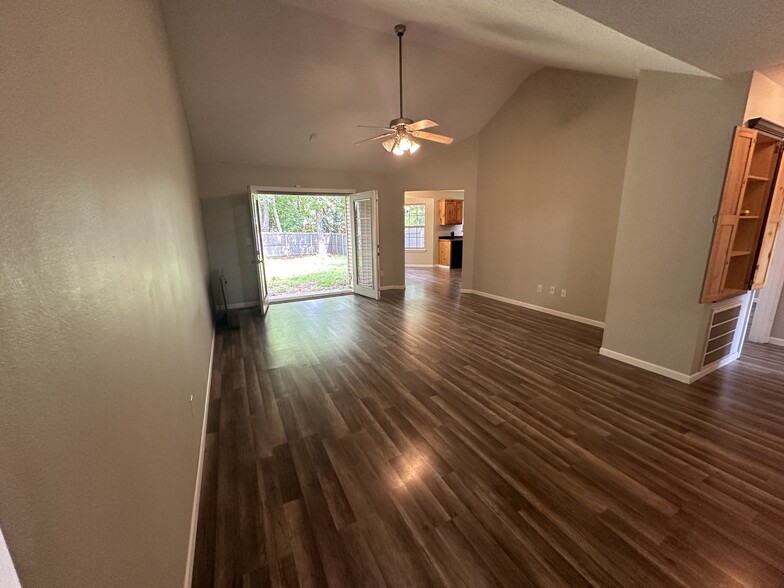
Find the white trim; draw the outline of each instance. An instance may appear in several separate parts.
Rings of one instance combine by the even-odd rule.
[[[21,584],[19,578],[2,532],[2,528],[0,528],[0,585],[1,585],[7,588],[21,588]]]
[[[252,193],[271,194],[298,195],[318,194],[335,195],[347,195],[356,193],[356,189],[328,189],[306,188],[299,186],[289,187],[267,186],[259,186],[249,185],[248,188]]]
[[[677,381],[686,384],[690,384],[710,373],[738,359],[741,353],[737,352],[725,357],[694,374],[689,375],[649,362],[610,350],[603,347],[599,351],[600,355],[616,360]]]
[[[768,343],[773,345],[780,346],[784,346],[784,338],[770,337]]]
[[[437,266],[434,264],[405,264],[405,267],[418,268],[432,268]]]
[[[269,299],[269,304],[276,304],[290,302],[310,300],[316,299],[333,297],[353,294],[353,290],[331,290],[333,291],[328,291],[309,293],[297,295],[283,296]]]
[[[686,374],[649,362],[608,349],[602,346],[599,351],[600,355],[649,371],[684,383],[689,383],[690,376]]]
[[[186,564],[186,572],[184,582],[184,588],[190,588],[192,584],[192,580],[195,551],[195,547],[202,480],[204,455],[205,451],[207,426],[212,376],[212,371],[215,347],[215,330],[213,329],[210,358],[208,372],[201,437],[196,479],[192,512]]]
[[[229,310],[234,310],[252,308],[261,306],[259,301],[251,301],[249,302],[245,302],[229,304],[225,307]]]
[[[443,269],[450,269],[450,266],[447,265],[437,264],[434,266]],[[474,293],[478,293],[480,292],[476,292]]]
[[[388,285],[386,286],[382,286],[381,285],[380,290],[384,291],[385,290],[405,290],[407,286],[403,285]]]
[[[601,328],[604,328],[605,324],[604,322],[544,307],[539,306],[513,299],[500,296],[477,290],[469,289],[461,289],[461,293],[465,293],[474,294],[503,302],[566,319]]]
[[[771,333],[784,288],[784,229],[779,228],[771,258],[769,271],[767,277],[767,283],[759,292],[754,317],[748,332],[748,340],[757,343],[768,343],[771,337]]]
[[[710,373],[735,361],[741,356],[741,352],[737,351],[704,368],[700,371],[690,376],[688,383],[690,384]]]

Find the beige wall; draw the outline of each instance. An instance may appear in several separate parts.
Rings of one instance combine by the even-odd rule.
[[[746,75],[722,80],[646,71],[641,74],[638,84],[615,249],[603,347],[613,351],[687,375],[698,372],[710,308],[699,301],[713,230],[712,217],[717,211],[734,126],[742,122],[750,77]]]
[[[763,117],[784,126],[784,88],[758,72],[754,72],[752,78],[744,119],[747,120],[758,117]],[[784,339],[784,294],[782,294],[778,305],[778,309],[771,333],[772,338]],[[774,257],[772,264],[783,264],[784,260]],[[783,239],[784,235],[780,233],[777,239]],[[782,251],[781,247],[777,247],[776,252]],[[777,286],[769,283],[768,286],[775,288]]]
[[[76,0],[68,2],[9,0],[0,5],[0,191],[0,371],[0,523],[24,587],[181,586],[184,577],[209,362],[212,329],[206,292],[207,263],[188,133],[158,3],[154,0]]]
[[[531,75],[480,133],[474,271],[474,289],[603,322],[608,293],[614,241],[635,92],[635,81],[549,68]],[[556,286],[556,296],[549,295],[549,286]],[[559,296],[561,288],[568,290],[566,299]],[[537,292],[537,284],[544,285],[542,294]]]
[[[265,167],[239,164],[217,163],[197,163],[197,170],[213,283],[221,267],[227,280],[227,297],[229,305],[257,302],[259,298],[250,215],[247,191],[247,185],[320,189],[354,189],[358,191],[379,190],[379,238],[381,257],[381,285],[404,285],[403,222],[403,193],[391,187],[390,176],[383,174],[321,170]]]

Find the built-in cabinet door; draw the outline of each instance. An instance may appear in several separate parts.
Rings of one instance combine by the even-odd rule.
[[[768,214],[757,260],[752,288],[759,289],[765,286],[769,271],[771,258],[782,221],[782,213],[784,213],[784,156],[779,161]]]
[[[462,224],[463,210],[463,200],[446,199],[438,201],[439,207],[439,225],[457,225]]]
[[[448,266],[450,265],[450,261],[451,245],[448,240],[439,240],[439,254],[438,261],[439,265]]]
[[[726,296],[724,287],[732,253],[732,247],[739,220],[741,200],[747,183],[757,132],[749,128],[738,127],[735,131],[726,174],[724,189],[715,223],[715,230],[701,300],[703,302],[713,302]]]

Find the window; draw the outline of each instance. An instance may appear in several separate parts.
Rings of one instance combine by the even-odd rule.
[[[425,204],[412,204],[404,206],[404,245],[405,249],[425,249]]]

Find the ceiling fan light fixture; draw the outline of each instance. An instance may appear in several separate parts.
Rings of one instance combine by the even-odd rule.
[[[398,38],[398,69],[400,116],[390,121],[389,126],[358,125],[362,127],[384,129],[383,133],[354,143],[359,144],[379,140],[386,151],[390,152],[397,156],[402,156],[407,152],[413,154],[421,147],[414,139],[420,139],[445,144],[450,144],[454,141],[451,137],[423,131],[439,125],[430,119],[414,120],[403,117],[403,78],[402,55],[402,38],[406,30],[406,26],[401,24],[394,27],[395,32]]]

